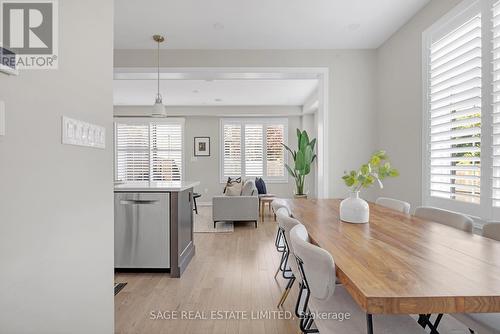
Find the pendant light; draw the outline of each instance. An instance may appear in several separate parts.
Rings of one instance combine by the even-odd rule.
[[[154,105],[153,104],[152,116],[155,117],[166,117],[166,110],[164,105],[162,101],[162,97],[160,93],[160,43],[164,42],[165,38],[163,36],[159,35],[155,35],[154,34],[153,39],[157,44],[157,93]]]

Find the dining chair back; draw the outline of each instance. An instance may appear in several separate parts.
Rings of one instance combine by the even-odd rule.
[[[374,202],[378,205],[398,211],[407,214],[409,214],[410,210],[410,204],[404,201],[386,197],[380,197]]]
[[[455,212],[438,208],[422,206],[417,208],[415,212],[414,216],[422,219],[450,226],[457,229],[472,233],[473,227],[473,223],[472,219],[462,214]]]
[[[333,258],[329,252],[309,242],[307,230],[303,224],[294,227],[290,232],[290,240],[296,257],[304,270],[300,272],[303,276],[302,279],[307,282],[312,297],[321,300],[325,300],[334,294],[336,278],[335,273],[335,266]]]

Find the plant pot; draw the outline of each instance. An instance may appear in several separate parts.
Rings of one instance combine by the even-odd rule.
[[[340,204],[340,219],[345,222],[352,223],[368,223],[369,219],[369,206],[367,202],[359,197],[359,192],[352,192],[349,197],[343,200]]]
[[[294,198],[298,198],[296,199],[300,198],[307,199],[307,194],[294,194]]]

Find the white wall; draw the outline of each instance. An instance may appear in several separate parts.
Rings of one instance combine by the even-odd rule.
[[[376,130],[374,125],[376,121],[375,92],[376,50],[163,50],[161,56],[161,64],[165,67],[327,67],[329,71],[329,129],[330,142],[328,146],[330,156],[329,161],[329,197],[335,197],[346,196],[347,190],[341,179],[344,170],[358,167],[363,162],[367,160],[370,155],[376,148]],[[115,67],[150,67],[155,66],[154,50],[115,50]],[[373,197],[368,195],[369,199]]]
[[[0,333],[83,333],[113,333],[113,236],[112,119],[112,57],[113,1],[89,0],[85,1],[59,1],[59,69],[23,71],[17,76],[0,75],[0,99],[6,102],[6,136],[0,139]],[[107,130],[107,149],[101,150],[61,144],[61,115],[68,116],[105,126]]]
[[[185,133],[184,138],[185,148],[184,152],[185,172],[184,180],[201,181],[200,185],[194,189],[202,195],[197,203],[211,203],[213,196],[220,195],[224,187],[223,182],[221,185],[219,171],[220,117],[204,116],[198,115],[231,115],[272,114],[278,117],[285,114],[288,121],[288,142],[296,149],[296,128],[301,128],[300,117],[301,107],[284,106],[253,107],[171,107],[167,109],[170,116],[185,117]],[[211,157],[196,157],[196,161],[192,161],[194,142],[194,137],[211,137]],[[268,192],[281,197],[293,197],[295,186],[293,179],[289,178],[288,183],[266,183]],[[115,115],[124,116],[147,115],[151,113],[151,107],[133,107],[115,106]]]
[[[381,46],[377,51],[377,111],[378,146],[387,151],[391,158],[393,165],[400,170],[400,178],[384,181],[385,187],[379,194],[409,201],[413,208],[421,204],[422,190],[422,79],[422,32],[448,11],[460,2],[460,0],[432,0],[406,24]]]

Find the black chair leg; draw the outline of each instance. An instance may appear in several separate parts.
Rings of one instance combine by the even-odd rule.
[[[216,227],[216,223],[218,222],[214,221],[214,230]]]
[[[193,198],[194,204],[194,209],[196,214],[198,214],[197,204],[196,197]]]

